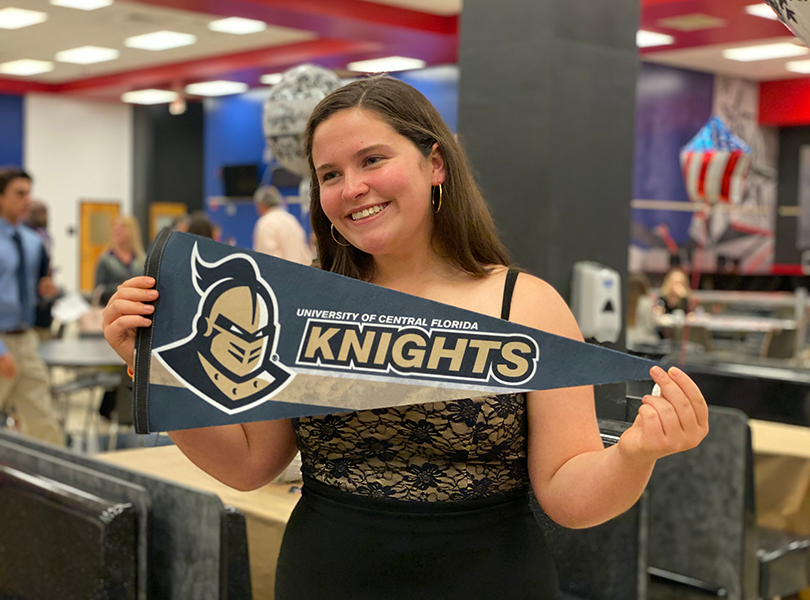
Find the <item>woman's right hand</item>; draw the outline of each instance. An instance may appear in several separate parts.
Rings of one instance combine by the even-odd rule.
[[[150,326],[152,322],[148,316],[154,312],[154,306],[145,302],[154,302],[158,297],[158,292],[154,289],[155,281],[153,277],[140,276],[125,281],[111,298],[103,311],[103,321],[102,326],[105,339],[116,352],[126,363],[129,368],[134,370],[134,348],[137,328]]]

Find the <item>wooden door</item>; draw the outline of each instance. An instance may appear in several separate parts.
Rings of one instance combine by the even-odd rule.
[[[111,240],[111,230],[113,221],[120,213],[120,204],[115,202],[80,201],[80,292],[89,294],[93,291],[95,284],[95,271],[100,256],[107,248]]]

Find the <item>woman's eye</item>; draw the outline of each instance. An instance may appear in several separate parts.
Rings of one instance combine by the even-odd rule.
[[[370,156],[365,159],[365,164],[368,165],[373,165],[379,162],[384,158],[380,156]]]
[[[338,175],[334,172],[326,172],[322,177],[322,182],[325,182],[330,180],[337,176]]]

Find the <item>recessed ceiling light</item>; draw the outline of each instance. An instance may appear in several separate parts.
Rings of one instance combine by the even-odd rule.
[[[163,30],[147,34],[131,37],[124,39],[124,44],[128,47],[156,51],[163,50],[190,45],[196,43],[196,36],[189,34]]]
[[[108,61],[117,59],[120,55],[119,50],[92,46],[86,46],[58,52],[55,56],[56,61],[78,64],[90,64]]]
[[[691,14],[681,15],[657,20],[656,24],[661,27],[678,31],[688,32],[725,27],[728,22],[724,19],[701,13],[693,13]]]
[[[266,74],[260,77],[260,82],[267,85],[274,85],[280,82],[283,76],[283,73],[272,73],[270,74]]]
[[[810,74],[810,60],[800,60],[798,61],[793,61],[787,62],[785,66],[787,70],[792,72],[804,74]]]
[[[671,45],[675,42],[675,38],[672,36],[645,30],[638,30],[636,36],[636,43],[637,47],[642,48],[667,45]]]
[[[807,54],[810,50],[806,47],[791,43],[777,43],[775,44],[770,44],[727,49],[722,52],[724,58],[737,61],[746,62],[774,59],[801,55]]]
[[[231,17],[210,22],[208,25],[208,30],[226,33],[242,35],[258,32],[266,30],[267,26],[265,22],[261,21],[236,17]]]
[[[113,4],[113,0],[50,0],[50,5],[83,10],[94,10],[106,7]]]
[[[186,86],[185,91],[189,94],[203,96],[221,96],[242,93],[248,90],[248,85],[244,83],[230,81],[219,80],[190,84]]]
[[[174,101],[178,98],[178,94],[174,91],[155,89],[145,89],[123,93],[121,97],[122,101],[129,103],[147,105],[170,103]]]
[[[54,67],[53,63],[49,61],[45,61],[28,59],[22,59],[0,64],[0,73],[10,75],[27,76],[39,74],[52,71]]]
[[[759,3],[746,6],[745,8],[745,12],[751,15],[778,21],[778,17],[772,8],[767,3]]]
[[[0,29],[17,29],[41,23],[47,20],[48,14],[43,12],[10,7],[0,10]]]
[[[426,63],[422,60],[411,58],[396,56],[352,62],[347,65],[348,70],[353,71],[373,73],[402,71],[423,68]]]

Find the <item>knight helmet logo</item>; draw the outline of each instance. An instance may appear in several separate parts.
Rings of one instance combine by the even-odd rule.
[[[280,329],[277,302],[272,289],[262,277],[254,260],[246,254],[235,254],[213,263],[205,262],[200,256],[196,243],[191,256],[192,284],[200,297],[190,336],[156,349],[152,352],[184,386],[218,409],[228,414],[235,414],[252,408],[271,398],[290,382],[295,375],[274,359]]]

